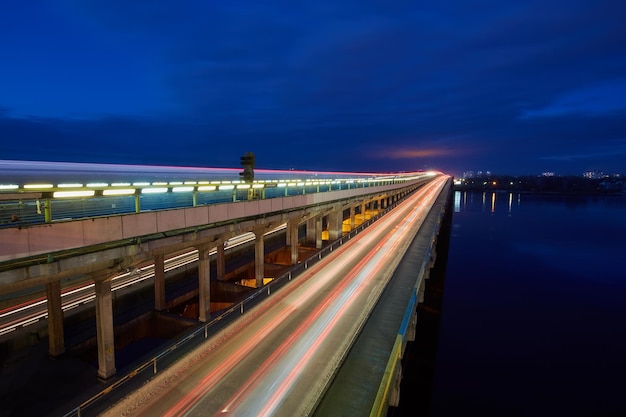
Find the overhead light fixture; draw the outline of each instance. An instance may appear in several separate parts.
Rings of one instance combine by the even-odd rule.
[[[142,194],[148,194],[165,193],[169,190],[168,189],[167,187],[155,187],[153,188],[143,188],[141,191]]]
[[[25,186],[24,184],[24,189],[44,189],[53,188],[53,184],[26,184]]]
[[[218,188],[214,185],[208,185],[204,186],[200,186],[198,187],[198,191],[213,191],[217,189]]]
[[[194,187],[192,186],[183,186],[179,187],[173,187],[172,190],[174,192],[190,192],[194,190]]]
[[[107,196],[118,195],[130,195],[135,193],[135,189],[106,189],[108,190],[103,190],[103,195]]]
[[[53,193],[53,198],[61,198],[82,197],[90,197],[94,195],[95,194],[95,190],[81,190],[77,191],[57,191]]]

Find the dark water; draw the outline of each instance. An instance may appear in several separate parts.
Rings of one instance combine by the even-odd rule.
[[[449,254],[430,416],[626,416],[626,197],[574,197],[497,193],[467,193],[455,192]]]

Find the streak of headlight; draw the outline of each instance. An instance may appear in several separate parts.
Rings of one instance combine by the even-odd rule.
[[[320,305],[309,316],[281,345],[231,398],[218,414],[230,413],[237,409],[242,410],[245,414],[251,409],[259,409],[249,405],[243,395],[250,395],[250,390],[258,380],[270,372],[277,359],[286,357],[288,348],[291,350],[292,360],[275,371],[273,376],[267,379],[274,381],[282,381],[278,390],[275,384],[265,386],[265,391],[254,397],[262,398],[264,402],[263,409],[259,415],[271,414],[286,396],[303,368],[313,355],[315,351],[331,329],[333,325],[365,287],[365,280],[374,277],[380,266],[384,264],[384,258],[393,252],[400,240],[400,235],[390,233],[386,239],[387,244],[378,246],[376,251],[370,252],[352,271],[344,280],[342,285],[334,290],[331,295]],[[423,204],[401,221],[399,228],[403,229],[425,208]],[[315,327],[310,326],[317,320],[319,324]],[[333,275],[325,269],[325,276]],[[359,275],[357,280],[352,280],[355,274]],[[303,332],[308,332],[308,336],[303,337]],[[334,307],[328,306],[331,301]]]
[[[251,409],[260,411],[255,415],[262,416],[272,415],[284,400],[303,370],[310,362],[313,356],[345,312],[350,308],[369,282],[377,276],[380,269],[392,255],[404,235],[392,230],[382,241],[375,250],[369,253],[344,279],[341,285],[335,288],[332,292],[265,361],[227,403],[217,415],[227,413],[234,416],[247,413]],[[400,229],[407,229],[408,224],[424,209],[423,205],[413,211],[400,222]],[[279,385],[258,384],[262,378],[273,381],[280,381]],[[262,392],[255,396],[250,395],[251,390],[256,387]],[[248,404],[258,397],[263,403],[259,405]],[[274,365],[281,358],[281,366]]]

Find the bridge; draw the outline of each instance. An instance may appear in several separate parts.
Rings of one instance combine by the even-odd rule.
[[[132,278],[151,268],[155,311],[165,311],[181,300],[166,293],[166,264],[183,253],[195,256],[198,273],[196,289],[185,293],[183,299],[196,298],[196,330],[186,336],[188,340],[202,333],[207,341],[217,332],[217,325],[250,310],[259,312],[274,304],[271,294],[287,294],[307,282],[319,283],[322,279],[304,271],[325,267],[327,261],[351,242],[364,241],[369,230],[386,218],[388,233],[402,222],[397,206],[404,204],[403,216],[413,215],[407,234],[399,239],[401,250],[386,248],[382,250],[396,255],[393,259],[376,261],[367,268],[380,264],[389,269],[364,302],[368,307],[350,320],[349,330],[332,343],[342,346],[334,360],[337,369],[349,367],[349,357],[358,358],[355,341],[358,334],[368,329],[366,323],[384,319],[391,312],[370,314],[396,267],[416,235],[421,236],[419,273],[415,276],[401,308],[400,323],[386,356],[386,363],[372,399],[362,400],[361,405],[380,415],[398,394],[392,389],[400,373],[398,361],[414,327],[415,304],[423,297],[424,283],[435,257],[435,243],[443,209],[447,204],[449,180],[446,176],[421,173],[393,175],[338,177],[315,175],[311,178],[274,178],[267,177],[250,185],[224,179],[209,181],[133,182],[123,185],[102,182],[90,188],[77,183],[67,186],[26,183],[5,188],[2,199],[8,204],[44,208],[43,220],[0,228],[0,294],[4,311],[45,293],[50,357],[58,357],[65,352],[63,299],[67,293],[88,284],[94,288],[99,378],[108,381],[129,379],[117,376],[115,357],[116,348],[112,289],[116,280]],[[143,191],[158,188],[173,195],[184,188],[191,196],[189,207],[146,209],[141,197],[154,194]],[[307,415],[316,408],[337,407],[338,388],[333,389],[329,375],[342,375],[334,370],[315,378],[317,390],[308,402]],[[249,236],[253,243],[253,263],[228,268],[228,249],[240,236]],[[269,262],[264,240],[276,230],[284,230],[284,244],[283,263]],[[133,200],[134,211],[124,213],[102,214],[102,206],[118,208],[107,199],[121,194],[107,194],[106,190],[128,189],[126,198]],[[225,303],[214,296],[238,273],[237,285],[250,289],[240,302]],[[80,201],[98,214],[80,212],[78,218],[67,218],[68,208]],[[228,194],[220,201],[203,203],[199,196],[203,191]],[[376,252],[381,235],[355,258],[363,259]],[[346,253],[334,260],[335,264],[345,264],[350,254]],[[156,374],[158,361],[156,357],[147,362]],[[64,213],[62,219],[53,219],[54,208]],[[351,274],[356,265],[351,265],[343,274]],[[83,194],[56,194],[85,190]],[[294,173],[272,173],[275,177]],[[144,365],[130,374],[149,368]],[[269,317],[285,315],[279,311]]]

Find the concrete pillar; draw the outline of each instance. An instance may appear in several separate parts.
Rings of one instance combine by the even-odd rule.
[[[407,330],[406,340],[411,342],[415,340],[416,334],[417,316],[417,312],[418,311],[414,310],[411,316],[410,322],[409,322]]]
[[[306,229],[306,239],[308,243],[315,245],[316,240],[317,242],[317,237],[318,233],[320,233],[316,227],[317,221],[317,217],[312,217],[314,218],[310,218],[307,220]]]
[[[398,362],[394,377],[393,383],[391,384],[389,396],[388,401],[388,405],[394,407],[398,407],[400,400],[400,388],[402,376],[402,367],[400,362]]]
[[[434,266],[436,261],[437,255],[435,247],[433,246],[431,250],[431,252],[428,267],[431,268]]]
[[[198,264],[199,286],[198,296],[199,298],[199,322],[207,322],[210,318],[210,267],[209,248],[205,246],[198,248],[198,252],[199,260]]]
[[[351,231],[354,230],[355,226],[355,206],[351,205],[350,208],[350,229]]]
[[[334,212],[333,212],[328,215],[328,224],[329,240],[332,241],[339,239],[342,235],[343,210],[339,210]]]
[[[114,327],[112,306],[111,279],[95,279],[95,293],[97,338],[98,352],[98,377],[102,379],[107,379],[116,374],[115,359]]]
[[[55,281],[46,284],[47,307],[48,313],[49,354],[52,357],[57,357],[65,352],[64,341],[63,314],[61,300],[61,288],[60,281]]]
[[[256,288],[261,288],[264,284],[264,230],[260,229],[254,231],[255,237],[255,270]]]
[[[315,218],[315,229],[316,231],[315,246],[318,250],[322,248],[322,218],[323,217],[319,216]]]
[[[217,245],[216,250],[216,269],[217,277],[216,277],[218,281],[223,281],[225,278],[225,242],[220,241]]]
[[[366,220],[366,216],[365,218],[366,212],[366,204],[364,200],[361,204],[360,213],[361,211],[362,222],[364,223]]]
[[[162,311],[166,309],[166,302],[165,281],[164,260],[165,256],[162,254],[157,254],[154,259],[154,281],[155,303],[154,307],[156,311]]]
[[[425,290],[425,281],[426,277],[424,276],[422,280],[420,282],[418,289],[417,298],[418,304],[422,303],[424,302]]]
[[[298,261],[298,219],[293,219],[288,222],[287,227],[287,236],[288,240],[287,244],[290,246],[291,260],[291,265],[296,265]]]
[[[291,244],[291,239],[292,237],[290,231],[290,224],[291,220],[288,220],[286,227],[286,237],[285,244],[286,246],[290,246]]]

